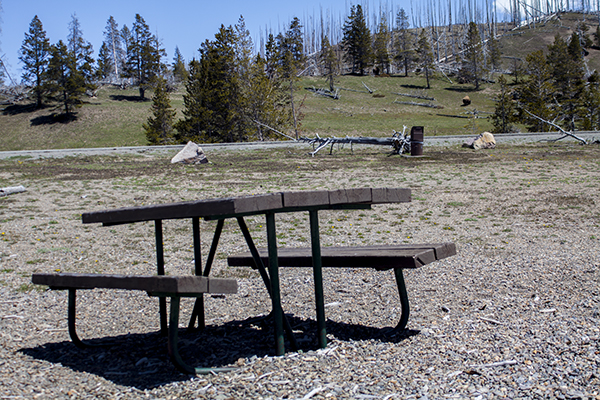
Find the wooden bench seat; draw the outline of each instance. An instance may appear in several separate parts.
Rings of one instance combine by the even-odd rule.
[[[456,254],[456,247],[454,243],[441,243],[439,244],[414,244],[383,246],[335,247],[321,247],[321,254],[322,267],[343,268],[371,268],[382,271],[393,269],[398,288],[402,311],[401,318],[394,330],[405,329],[409,316],[410,310],[407,292],[402,270],[407,268],[414,269]],[[279,267],[312,267],[312,248],[282,248],[277,251]],[[236,254],[228,256],[228,265],[236,267],[248,266],[260,269],[259,264],[268,265],[268,254],[266,249],[258,249],[259,259],[255,259],[250,252]]]
[[[233,279],[210,278],[202,276],[166,276],[162,275],[154,276],[123,275],[83,274],[62,273],[50,274],[39,273],[32,275],[32,283],[40,285],[45,285],[52,289],[69,291],[68,306],[68,325],[70,337],[75,345],[81,348],[92,346],[79,340],[76,330],[76,291],[82,289],[114,289],[146,291],[150,296],[169,297],[171,310],[169,319],[168,336],[168,348],[171,359],[176,367],[182,372],[192,374],[204,374],[231,369],[223,368],[192,368],[182,360],[178,350],[178,333],[180,297],[200,297],[207,293],[213,293],[226,294],[237,293],[237,281]]]

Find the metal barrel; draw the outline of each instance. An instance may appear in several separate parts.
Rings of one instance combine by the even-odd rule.
[[[411,130],[411,156],[419,156],[423,155],[424,130],[423,126],[413,126]]]

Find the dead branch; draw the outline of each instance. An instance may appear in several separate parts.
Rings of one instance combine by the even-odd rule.
[[[374,91],[368,87],[365,83],[361,81],[361,82],[363,85],[367,90],[370,94],[373,94]]]
[[[339,93],[339,89],[336,89],[336,92],[334,93],[327,89],[323,89],[323,88],[319,89],[313,88],[315,87],[309,88],[311,87],[305,87],[305,91],[306,90],[310,91],[318,95],[331,98],[335,100],[337,100],[340,98]]]
[[[281,132],[267,125],[255,120],[253,120],[253,122],[268,129],[272,130],[272,131],[288,138],[292,140],[296,141],[296,139]]]
[[[435,101],[435,98],[431,97],[417,95],[413,94],[401,93],[391,93],[400,96],[401,96],[420,99],[427,100]]]
[[[409,105],[425,107],[432,108],[441,109],[444,107],[443,106],[432,104],[434,103],[422,103],[416,102],[400,101],[396,100],[392,103],[396,104]]]
[[[575,135],[571,132],[567,132],[561,127],[553,122],[548,121],[532,113],[525,109],[524,110],[525,112],[531,116],[556,128],[561,131],[564,135],[562,137],[549,141],[558,141],[563,139],[567,137],[571,137],[577,140],[583,144],[588,144],[586,140]]]

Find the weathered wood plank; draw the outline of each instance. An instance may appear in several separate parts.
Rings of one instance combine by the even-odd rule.
[[[370,203],[372,200],[372,194],[370,188],[354,188],[350,189],[345,189],[335,190],[329,191],[329,203],[332,205],[340,204],[357,203]]]
[[[410,202],[411,200],[411,189],[395,188],[372,188],[372,203],[375,204],[391,203]]]
[[[282,192],[283,200],[283,204],[285,208],[318,206],[329,205],[329,192],[325,190],[319,191],[310,191],[288,192]]]
[[[79,274],[59,273],[61,274],[32,274],[32,280],[33,284],[46,285],[55,289],[88,289],[101,288],[110,289],[141,290],[149,292],[155,292],[179,294],[194,293],[237,293],[237,281],[232,279],[209,278],[201,276],[149,276],[125,275]]]
[[[454,243],[449,244],[415,245],[380,246],[342,247],[325,247],[321,248],[322,263],[323,267],[346,268],[371,268],[382,270],[397,268],[417,268],[443,258],[456,254]],[[310,248],[284,248],[278,250],[279,265],[283,267],[312,267],[312,254]],[[229,266],[253,266],[254,262],[250,253],[246,252],[229,256],[228,261]],[[268,255],[266,249],[260,249],[259,253],[263,262],[268,263]],[[443,248],[445,252],[437,252],[436,248]]]

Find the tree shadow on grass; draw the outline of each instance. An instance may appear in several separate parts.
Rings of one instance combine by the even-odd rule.
[[[475,92],[479,91],[477,90],[473,87],[463,87],[454,86],[450,87],[444,88],[444,90],[457,92],[461,93],[470,92]]]
[[[147,102],[151,100],[147,98],[141,98],[140,96],[130,95],[112,95],[110,96],[111,100],[119,101],[138,102]]]
[[[426,84],[424,85],[404,84],[403,84],[399,86],[409,89],[417,89],[421,90],[423,89],[427,89],[427,85]]]
[[[56,114],[52,113],[54,114],[40,116],[35,118],[31,119],[31,126],[49,125],[58,124],[67,124],[75,121],[78,119],[77,115],[72,113],[70,114]]]
[[[4,107],[3,114],[6,115],[17,115],[27,113],[31,113],[36,111],[39,110],[34,103],[30,104],[19,104],[11,105],[5,108]]]
[[[143,334],[130,334],[87,340],[87,343],[100,346],[81,350],[69,341],[47,343],[31,348],[24,348],[18,351],[35,359],[63,365],[75,371],[95,374],[116,384],[137,388],[141,390],[162,386],[173,382],[189,380],[189,376],[179,372],[170,361],[167,349],[167,339],[157,331]],[[240,358],[274,356],[273,327],[270,318],[250,318],[242,321],[232,321],[219,326],[209,326],[201,330],[179,329],[179,352],[188,365],[196,367],[217,367],[234,366]],[[405,330],[394,334],[391,328],[375,328],[358,325],[327,321],[327,332],[340,340],[354,340],[375,339],[391,343],[397,343],[411,336],[418,335],[418,331]],[[316,337],[317,325],[315,321],[287,315],[288,319],[296,334],[300,349],[306,352],[318,349]],[[288,342],[285,348],[290,349]]]

